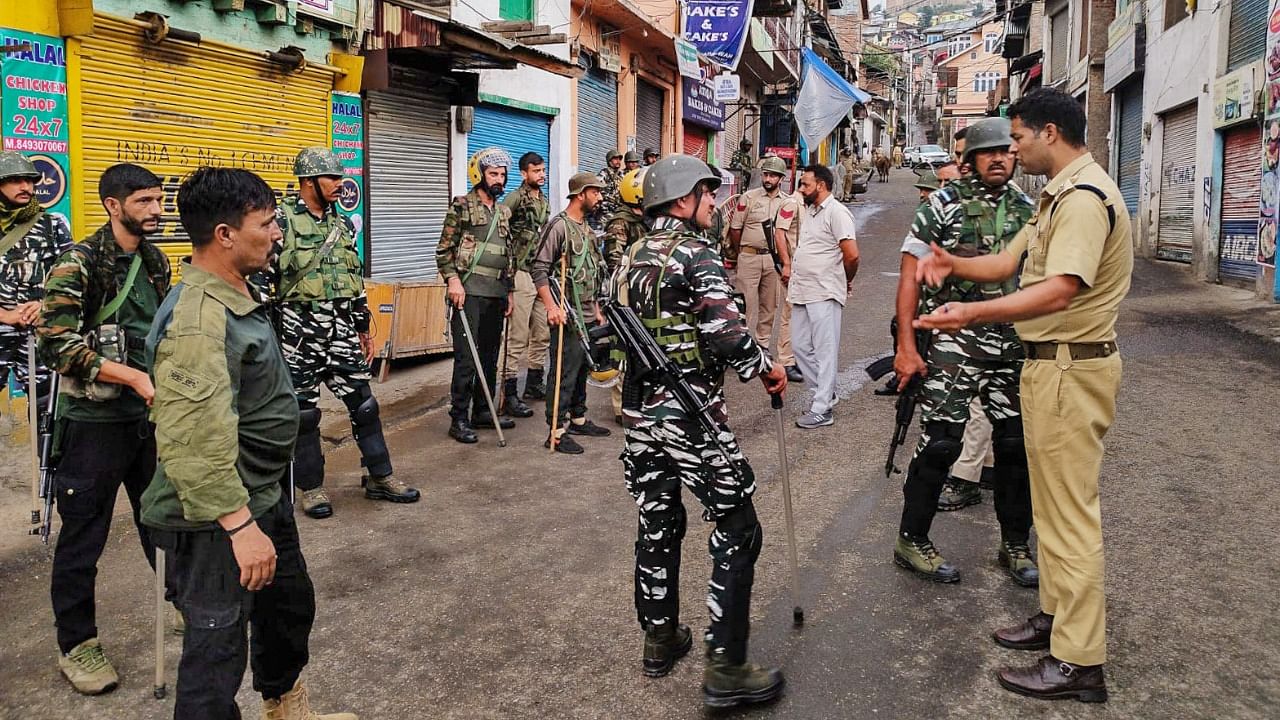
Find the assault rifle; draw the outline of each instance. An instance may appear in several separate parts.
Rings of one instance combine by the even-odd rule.
[[[765,236],[766,246],[771,257],[776,272],[781,276],[783,269],[783,263],[779,254],[775,238],[775,223],[773,219],[762,221],[762,229]]]
[[[609,326],[616,335],[627,355],[626,384],[634,388],[644,381],[660,383],[668,389],[686,414],[699,425],[705,437],[711,441],[728,465],[736,473],[740,472],[728,449],[720,439],[720,435],[724,430],[697,396],[684,378],[681,369],[663,350],[644,326],[633,308],[610,301],[604,301],[601,308]],[[624,404],[628,389],[624,385]]]
[[[914,416],[922,379],[921,375],[912,375],[906,386],[899,394],[895,403],[896,413],[895,425],[884,469],[887,477],[902,471],[895,465],[896,450],[904,444]],[[876,382],[893,370],[894,354],[880,359],[867,366],[866,373]],[[932,336],[930,331],[916,331],[917,350],[922,358],[927,358]],[[891,325],[896,337],[896,319]]]
[[[39,475],[38,496],[42,502],[43,514],[33,511],[32,520],[37,527],[30,530],[30,534],[39,536],[44,544],[48,546],[52,522],[52,508],[55,496],[54,479],[55,463],[53,457],[55,450],[54,444],[56,425],[56,411],[60,380],[60,375],[51,371],[49,394],[44,412],[38,421],[38,445]],[[36,394],[32,391],[27,398],[30,403],[37,402]],[[36,384],[32,377],[32,388]]]

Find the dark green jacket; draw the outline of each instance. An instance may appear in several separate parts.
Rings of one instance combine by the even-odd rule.
[[[154,479],[143,495],[142,520],[150,527],[184,530],[200,529],[247,504],[256,518],[279,502],[298,428],[298,403],[265,307],[214,275],[183,262],[181,282],[162,305],[146,345],[156,392],[150,416],[156,427],[158,465]]]

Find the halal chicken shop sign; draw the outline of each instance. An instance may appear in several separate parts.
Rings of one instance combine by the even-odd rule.
[[[751,0],[687,0],[682,5],[682,18],[683,36],[696,47],[700,54],[731,70],[736,68],[747,37],[753,4]]]

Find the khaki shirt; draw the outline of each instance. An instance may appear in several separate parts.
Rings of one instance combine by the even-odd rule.
[[[762,188],[755,188],[740,195],[731,223],[730,228],[742,230],[741,245],[763,251],[768,249],[763,229],[763,222],[774,220],[776,229],[780,229],[786,232],[789,247],[794,241],[798,228],[798,205],[790,196],[780,190],[770,195]]]
[[[1126,206],[1116,184],[1088,153],[1067,166],[1044,187],[1039,198],[1037,212],[1005,251],[1025,257],[1020,282],[1022,289],[1056,276],[1072,275],[1081,279],[1083,286],[1067,309],[1014,323],[1021,340],[1031,342],[1108,342],[1116,339],[1115,325],[1120,303],[1129,290],[1133,264],[1133,250]],[[1091,185],[1103,191],[1107,198],[1105,205],[1094,192],[1078,189],[1076,185]],[[1114,228],[1109,225],[1107,206],[1112,208],[1115,215]]]

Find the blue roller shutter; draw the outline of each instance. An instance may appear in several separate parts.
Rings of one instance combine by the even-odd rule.
[[[586,70],[578,82],[577,130],[578,164],[579,170],[595,172],[604,167],[607,153],[617,147],[617,82],[614,74],[595,67],[592,57],[584,53],[579,64]]]
[[[552,196],[559,191],[553,172],[553,164],[550,158],[550,130],[551,116],[494,105],[482,105],[475,109],[473,128],[467,139],[467,152],[469,157],[479,150],[491,146],[497,146],[506,150],[512,159],[513,165],[508,174],[507,193],[516,190],[521,182],[518,167],[519,158],[526,152],[536,152],[547,161],[547,180],[543,190]]]

